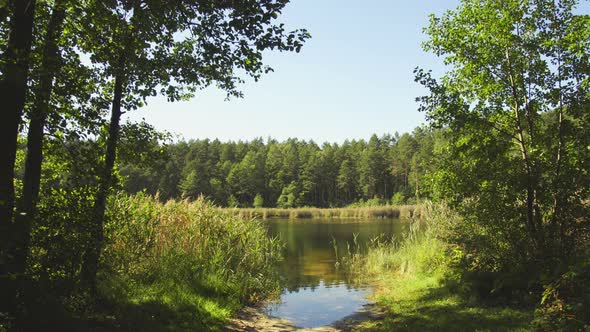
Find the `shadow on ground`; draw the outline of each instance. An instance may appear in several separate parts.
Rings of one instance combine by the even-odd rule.
[[[120,303],[114,304],[103,301],[97,303],[85,314],[75,316],[63,308],[60,302],[49,303],[43,300],[36,308],[31,308],[26,322],[21,326],[20,330],[25,331],[88,331],[96,332],[119,331],[145,331],[149,332],[188,331],[220,331],[226,322],[216,318],[199,306],[186,304],[172,306],[156,301],[148,301],[140,303]]]
[[[385,305],[389,308],[382,322],[365,322],[360,330],[379,331],[526,331],[530,330],[529,323],[531,318],[530,310],[526,310],[503,307],[496,307],[480,305],[471,305],[457,297],[450,294],[445,287],[430,288],[412,299],[391,300]]]
[[[150,332],[163,331],[202,331],[219,330],[224,322],[213,317],[209,313],[195,305],[177,305],[173,307],[156,301],[151,301],[138,304],[128,303],[124,305],[119,305],[113,310],[107,310],[115,315],[104,314],[86,318],[87,331],[105,332],[108,331],[146,331]]]

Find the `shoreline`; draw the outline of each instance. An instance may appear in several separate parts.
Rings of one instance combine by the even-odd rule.
[[[311,328],[298,327],[289,320],[268,316],[263,312],[263,308],[266,302],[264,301],[258,305],[245,307],[238,312],[235,317],[229,320],[230,324],[223,328],[223,332],[249,332],[253,331],[266,332],[347,332],[354,331],[363,323],[368,321],[375,322],[379,322],[385,318],[385,312],[377,303],[372,300],[364,305],[358,310],[329,324]]]
[[[368,218],[375,219],[397,219],[422,218],[425,210],[423,205],[403,205],[395,206],[387,205],[389,206],[338,208],[290,208],[286,209],[278,208],[217,208],[221,211],[243,218],[252,219],[256,218],[265,219],[316,219],[320,218],[329,219],[364,219]]]

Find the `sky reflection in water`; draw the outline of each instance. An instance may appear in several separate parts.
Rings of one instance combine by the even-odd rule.
[[[299,327],[315,327],[329,324],[342,318],[354,312],[367,303],[366,297],[369,293],[369,288],[351,288],[343,282],[338,284],[331,285],[327,285],[321,280],[319,285],[313,288],[309,287],[303,287],[295,291],[285,291],[281,298],[281,303],[271,304],[266,308],[269,315],[289,320]]]
[[[349,221],[323,220],[272,220],[268,222],[269,236],[279,236],[285,244],[284,259],[281,270],[286,286],[279,303],[270,304],[266,309],[269,315],[289,320],[299,327],[315,327],[329,324],[353,313],[367,303],[366,296],[370,294],[370,288],[351,284],[344,274],[336,268],[336,252],[334,246],[334,240],[340,255],[346,254],[349,249],[363,252],[370,240],[378,236],[389,238],[402,232],[405,226],[397,220]],[[356,246],[353,240],[356,233]]]

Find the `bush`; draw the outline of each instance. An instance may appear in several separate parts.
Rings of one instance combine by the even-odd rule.
[[[264,200],[261,194],[257,194],[254,199],[253,203],[253,207],[256,208],[262,208],[264,205]]]
[[[405,195],[401,192],[396,192],[392,197],[391,201],[392,205],[402,205],[406,203],[406,199]]]
[[[38,205],[38,213],[32,225],[30,253],[28,259],[28,273],[31,279],[39,282],[40,286],[44,291],[61,298],[65,298],[73,294],[79,286],[80,280],[79,273],[83,258],[82,254],[90,242],[90,236],[88,232],[92,218],[92,209],[94,202],[95,187],[90,186],[65,189],[47,189]]]
[[[590,327],[590,294],[588,290],[590,289],[590,259],[586,258],[586,260],[572,266],[555,280],[545,286],[540,305],[535,312],[535,318],[533,322],[536,329],[543,331],[587,331]]]
[[[538,276],[540,267],[532,255],[530,238],[513,212],[507,199],[497,199],[497,204],[482,206],[481,202],[470,199],[465,199],[453,209],[454,213],[448,213],[443,209],[436,210],[444,213],[439,219],[447,224],[438,229],[440,239],[454,248],[455,258],[451,267],[453,271],[457,289],[475,300],[506,301],[518,298],[523,300],[535,286],[528,283],[532,276]]]

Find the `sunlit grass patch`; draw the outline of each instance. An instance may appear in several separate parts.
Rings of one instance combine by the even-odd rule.
[[[465,298],[453,292],[446,282],[452,274],[450,264],[453,259],[450,248],[437,235],[443,228],[436,224],[449,222],[440,218],[455,218],[452,212],[441,206],[429,206],[426,216],[420,220],[413,218],[409,231],[404,238],[391,242],[375,241],[366,256],[352,254],[343,258],[343,266],[360,279],[372,282],[377,286],[373,298],[386,312],[385,320],[365,322],[362,328],[372,331],[529,331],[533,313],[530,308],[515,308],[508,306],[488,306]]]
[[[442,276],[438,273],[433,275],[417,274],[386,274],[379,280],[377,290],[373,299],[388,312],[385,319],[377,324],[370,322],[365,323],[365,327],[378,331],[504,331],[531,331],[530,322],[533,314],[530,310],[505,307],[490,307],[482,305],[470,304],[458,295],[452,293],[442,282]]]

